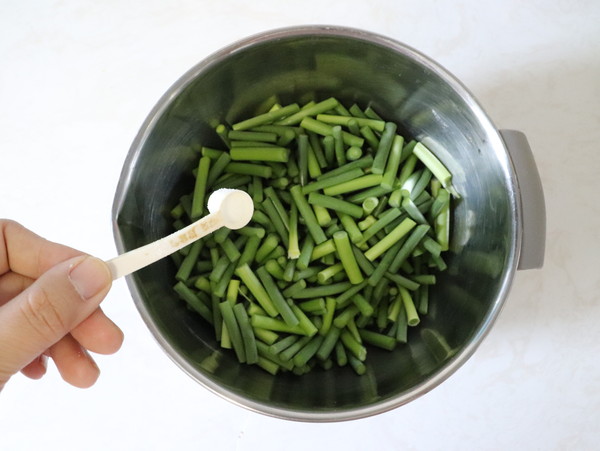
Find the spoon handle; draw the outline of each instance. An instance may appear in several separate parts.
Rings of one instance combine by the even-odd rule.
[[[175,252],[197,240],[221,228],[224,224],[221,212],[217,211],[200,219],[186,227],[179,230],[163,238],[127,252],[116,257],[106,262],[110,269],[113,280],[132,273],[165,257]]]

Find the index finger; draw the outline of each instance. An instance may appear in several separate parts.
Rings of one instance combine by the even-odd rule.
[[[36,278],[58,263],[79,255],[84,254],[72,248],[46,240],[13,220],[0,219],[0,275],[12,271],[27,277]]]

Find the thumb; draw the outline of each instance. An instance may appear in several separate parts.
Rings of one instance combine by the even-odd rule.
[[[88,256],[80,256],[65,261],[56,265],[40,276],[31,286],[0,308],[0,384],[19,371],[48,348],[57,342],[91,314],[105,297],[111,286],[111,274],[106,264],[97,258]]]

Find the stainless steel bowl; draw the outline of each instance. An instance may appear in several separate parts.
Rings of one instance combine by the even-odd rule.
[[[346,103],[370,104],[387,119],[400,124],[402,133],[425,142],[453,172],[455,185],[463,197],[455,206],[448,267],[431,294],[430,311],[419,327],[411,331],[408,344],[391,353],[370,348],[366,375],[359,377],[347,368],[313,372],[300,377],[288,374],[270,375],[256,367],[239,364],[232,353],[221,351],[210,328],[178,300],[172,289],[175,267],[168,258],[128,277],[128,284],[140,314],[166,353],[189,375],[210,390],[239,405],[272,416],[303,421],[337,421],[369,416],[400,406],[433,389],[452,374],[472,355],[495,321],[506,298],[516,270],[542,266],[545,236],[544,200],[540,180],[528,144],[521,132],[499,131],[464,86],[437,63],[409,47],[382,36],[348,28],[309,26],[271,31],[242,40],[205,59],[180,78],[158,102],[142,126],[130,149],[115,197],[113,215],[115,238],[119,251],[124,252],[170,233],[169,210],[181,195],[191,190],[189,173],[197,158],[190,146],[200,143],[214,147],[220,143],[212,128],[221,121],[235,122],[251,114],[260,102],[276,93],[285,102],[309,96],[320,98],[334,96]]]

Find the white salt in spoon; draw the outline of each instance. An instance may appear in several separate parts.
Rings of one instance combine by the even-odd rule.
[[[207,203],[209,214],[186,227],[170,235],[120,255],[106,262],[110,269],[113,280],[132,273],[165,257],[177,251],[195,241],[223,227],[235,230],[243,227],[249,223],[254,211],[253,201],[247,193],[239,190],[225,188],[214,191],[210,196]]]

